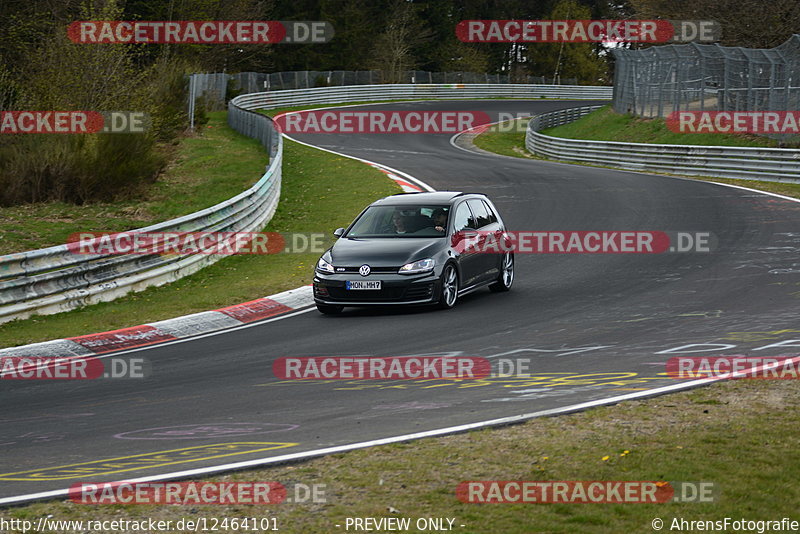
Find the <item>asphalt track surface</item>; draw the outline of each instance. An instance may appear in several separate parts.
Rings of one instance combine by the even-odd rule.
[[[713,233],[719,240],[718,250],[708,253],[518,255],[515,285],[510,293],[496,294],[483,290],[464,297],[452,311],[352,309],[334,318],[311,312],[205,338],[126,352],[124,358],[146,358],[152,366],[152,376],[141,380],[55,381],[3,381],[0,388],[0,498],[66,488],[75,483],[128,479],[343,445],[555,408],[676,384],[662,375],[667,358],[688,352],[662,353],[687,344],[716,343],[726,350],[699,354],[797,355],[800,350],[800,256],[800,203],[735,188],[663,176],[468,153],[450,145],[450,135],[298,135],[302,141],[385,164],[415,176],[438,189],[484,192],[492,197],[512,230],[663,230]],[[272,372],[272,361],[281,356],[404,356],[435,354],[479,356],[491,359],[526,357],[535,379],[494,379],[479,383],[433,382],[281,382]],[[480,110],[488,112],[537,113],[587,102],[499,100],[381,104],[371,109]]]

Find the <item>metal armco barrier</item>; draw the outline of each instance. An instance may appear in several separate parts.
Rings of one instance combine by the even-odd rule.
[[[252,110],[294,106],[382,100],[516,98],[611,99],[612,87],[550,85],[456,84],[425,85],[415,84],[385,85],[329,87],[256,93],[238,96],[229,103],[228,124],[243,135],[258,139],[271,155],[269,167],[263,176],[254,186],[233,198],[201,211],[131,232],[144,232],[259,231],[272,218],[279,199],[281,182],[282,141],[271,119]],[[202,254],[185,256],[147,255],[87,255],[71,253],[64,244],[52,247],[0,257],[0,323],[37,314],[52,314],[103,301],[109,301],[131,292],[168,283],[193,273],[217,260],[221,256]]]
[[[612,87],[596,86],[540,85],[505,84],[382,84],[288,90],[242,95],[233,100],[250,109],[271,109],[304,105],[341,103],[386,100],[474,99],[491,98],[510,98],[527,99],[550,98],[573,99],[612,99]]]
[[[221,258],[219,255],[201,254],[184,256],[152,255],[89,255],[73,253],[64,244],[52,247],[0,257],[0,322],[28,317],[34,314],[52,314],[99,302],[112,300],[129,292],[168,283],[193,273]],[[265,173],[254,186],[234,197],[207,209],[131,232],[252,232],[261,230],[272,217],[279,201],[281,182],[282,142],[270,118],[238,107],[232,103],[228,118],[230,126],[244,134],[259,139],[270,153],[270,162]]]
[[[540,130],[572,122],[600,106],[592,106],[557,111],[536,116],[529,122],[526,134],[526,147],[532,154],[556,160],[616,167],[629,170],[666,172],[671,174],[800,183],[800,149],[688,145],[630,143],[559,138],[540,134]]]

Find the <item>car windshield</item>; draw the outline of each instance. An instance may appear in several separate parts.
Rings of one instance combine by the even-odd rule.
[[[382,205],[369,207],[356,221],[344,237],[353,238],[367,238],[371,237],[392,238],[415,237],[442,237],[446,235],[449,216],[449,206],[433,205],[404,205],[400,206]]]

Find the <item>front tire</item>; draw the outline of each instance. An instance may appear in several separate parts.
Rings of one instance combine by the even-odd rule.
[[[325,315],[336,315],[342,312],[345,306],[337,305],[329,305],[317,303],[316,306],[319,312]]]
[[[494,292],[504,292],[509,291],[513,283],[514,277],[514,257],[512,252],[506,252],[503,257],[500,272],[497,281],[489,286],[489,289]]]
[[[441,282],[440,295],[438,306],[441,309],[450,309],[454,307],[457,301],[458,296],[459,284],[458,274],[453,264],[450,263],[446,265],[442,274]]]

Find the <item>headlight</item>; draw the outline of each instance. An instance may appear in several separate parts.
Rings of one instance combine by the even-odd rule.
[[[398,270],[399,274],[416,274],[426,272],[433,270],[435,263],[433,259],[425,259],[410,263],[403,266]]]
[[[333,266],[321,257],[318,261],[317,270],[326,273],[332,274],[335,272]]]

